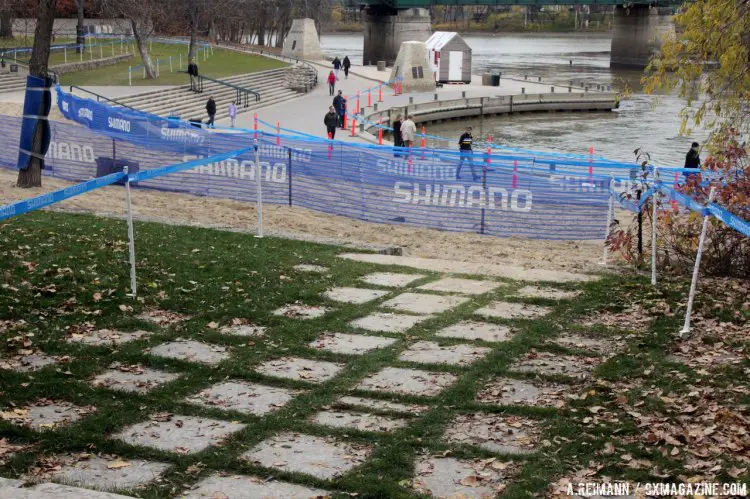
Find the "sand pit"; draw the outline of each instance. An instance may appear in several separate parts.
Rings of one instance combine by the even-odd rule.
[[[560,269],[575,271],[601,271],[601,241],[555,241],[533,240],[520,237],[501,238],[465,233],[448,232],[407,226],[383,225],[320,213],[303,208],[269,205],[264,205],[264,230],[269,235],[363,248],[401,247],[405,256],[501,264],[505,263],[529,268]],[[139,220],[245,231],[255,231],[257,217],[254,203],[142,189],[136,189],[133,196],[134,214]],[[124,190],[118,186],[110,186],[90,192],[54,206],[54,210],[118,217],[125,216]],[[45,177],[41,189],[22,190],[15,187],[16,171],[0,169],[0,205],[70,186],[71,182]],[[0,115],[21,116],[22,107],[19,103],[0,102]],[[54,106],[49,118],[69,123]]]

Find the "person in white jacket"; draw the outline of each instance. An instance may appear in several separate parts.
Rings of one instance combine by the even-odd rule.
[[[413,120],[413,116],[409,115],[406,120],[402,123],[401,128],[401,134],[403,142],[403,147],[409,147],[413,146],[416,140],[416,131],[417,131],[415,122]]]

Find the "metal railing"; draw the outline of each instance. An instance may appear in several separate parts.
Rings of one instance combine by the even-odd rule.
[[[281,55],[268,50],[259,49],[236,43],[232,43],[223,41],[217,41],[217,47],[225,46],[246,52],[255,54],[288,62],[291,64],[298,64],[307,68],[310,75],[305,85],[305,92],[308,92],[318,84],[318,70],[314,65],[304,60]]]
[[[75,85],[70,85],[70,93],[73,94],[75,89],[81,92],[95,96],[97,102],[105,101],[113,104],[119,106],[127,108],[132,110],[137,111],[137,109],[113,99],[107,97]]]
[[[238,106],[245,107],[249,107],[251,99],[255,102],[261,101],[261,95],[259,92],[214,78],[199,74],[196,76],[188,76],[190,80],[190,90],[201,94],[204,90],[204,80],[226,87],[233,88],[236,92],[236,101]],[[187,74],[187,71],[180,71],[182,72]]]

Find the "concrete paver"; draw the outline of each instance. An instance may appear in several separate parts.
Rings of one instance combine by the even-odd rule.
[[[510,340],[513,333],[513,330],[507,326],[473,321],[464,321],[442,329],[435,334],[440,337],[458,338],[470,340],[481,340],[489,342],[498,342]]]
[[[266,467],[279,469],[283,471],[304,473],[322,479],[331,479],[342,475],[362,463],[372,451],[371,447],[346,443],[327,438],[293,433],[283,433],[265,440],[244,454],[242,458]]]
[[[295,396],[303,392],[300,391],[262,385],[241,381],[226,381],[210,387],[189,398],[185,401],[203,406],[234,411],[261,416],[279,409],[288,403]]]
[[[457,376],[447,373],[436,373],[413,369],[386,367],[380,371],[365,378],[357,385],[357,389],[381,392],[388,392],[412,395],[429,396],[435,396],[458,380]]]
[[[213,474],[197,483],[196,487],[178,497],[186,499],[214,499],[218,498],[245,499],[264,499],[268,498],[301,499],[308,499],[316,497],[328,497],[331,493],[322,490],[280,481],[270,480],[252,476],[226,475]]]
[[[151,420],[128,426],[110,438],[121,440],[129,444],[150,447],[165,451],[175,452],[179,454],[190,454],[202,451],[212,445],[217,444],[233,433],[242,430],[246,425],[238,423],[191,416],[175,415],[154,415]]]
[[[355,320],[350,323],[351,326],[377,332],[403,333],[420,322],[432,318],[431,314],[423,316],[376,312],[368,316]]]
[[[308,345],[312,348],[329,351],[335,353],[354,355],[361,355],[376,349],[386,348],[396,342],[396,339],[377,336],[356,335],[340,333],[333,333],[327,332],[322,334],[319,338]]]

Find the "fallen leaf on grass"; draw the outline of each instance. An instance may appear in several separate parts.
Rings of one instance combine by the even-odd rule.
[[[116,461],[109,463],[107,466],[108,469],[119,469],[124,468],[130,466],[130,463],[122,460],[116,460]]]

